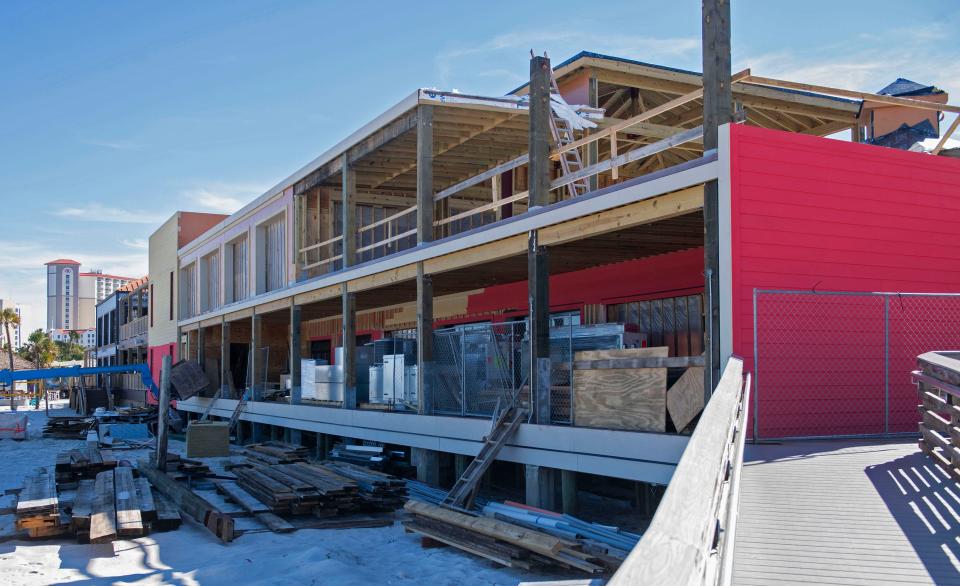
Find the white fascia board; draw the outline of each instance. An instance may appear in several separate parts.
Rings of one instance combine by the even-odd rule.
[[[503,460],[663,484],[667,483],[689,440],[689,436],[557,426],[522,424],[514,437],[498,457]],[[277,403],[247,402],[241,416],[242,420],[290,428],[474,456],[479,452],[490,425],[488,419],[434,416]],[[211,415],[229,418],[237,405],[236,400],[219,399],[210,411]],[[203,412],[212,399],[196,397],[178,403],[178,409],[194,412]]]
[[[718,162],[713,160],[683,170],[617,189],[586,196],[531,210],[519,216],[460,235],[418,246],[385,258],[359,265],[353,268],[327,275],[221,307],[212,312],[185,319],[178,323],[182,327],[217,316],[307,292],[437,257],[578,218],[651,198],[706,182],[717,178]]]
[[[732,244],[732,194],[730,124],[724,124],[718,128],[718,211],[719,267],[720,343],[720,356],[721,364],[725,364],[732,354],[733,348],[732,339],[733,327]]]

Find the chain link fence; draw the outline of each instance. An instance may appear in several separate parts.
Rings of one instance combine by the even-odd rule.
[[[910,372],[916,368],[916,355],[933,350],[960,349],[960,294],[866,293],[765,290],[754,290],[754,434],[756,438],[827,437],[915,433],[918,418],[916,388],[910,381]]]
[[[491,416],[499,404],[505,404],[520,392],[526,382],[521,355],[526,328],[526,322],[517,322],[470,325],[434,331],[434,410],[439,414],[467,416]]]

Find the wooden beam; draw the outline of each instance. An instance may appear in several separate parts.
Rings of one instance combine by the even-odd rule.
[[[549,159],[551,139],[550,122],[551,111],[550,106],[551,71],[549,58],[543,57],[533,57],[530,62],[530,87],[528,152],[529,156],[528,177],[529,203],[530,207],[543,206],[549,204],[549,189],[551,166]]]
[[[932,152],[933,155],[937,155],[941,152],[945,145],[947,141],[957,128],[960,123],[960,114],[958,114],[940,140],[937,145]]]
[[[417,128],[417,158],[416,162],[417,206],[417,242],[421,243],[433,241],[434,204],[433,171],[433,106],[422,105],[418,107],[420,112]]]
[[[302,321],[302,311],[301,306],[291,303],[290,308],[290,337],[289,368],[291,381],[290,400],[290,404],[300,404],[302,395],[301,366],[301,343]]]
[[[920,109],[960,113],[960,107],[913,99],[869,93],[819,85],[795,82],[765,77],[749,75],[743,82],[747,83],[825,94],[886,104],[911,107]]]
[[[347,283],[342,283],[342,323],[343,371],[344,382],[343,409],[356,409],[358,405],[357,393],[356,370],[356,294],[348,291]]]
[[[356,254],[356,204],[355,200],[356,186],[356,171],[349,163],[348,156],[345,152],[342,156],[341,190],[342,260],[342,266],[346,268],[355,264]]]
[[[433,286],[432,277],[424,272],[424,263],[420,261],[417,265],[416,283],[417,293],[416,304],[417,360],[418,367],[417,374],[418,408],[418,414],[432,414],[434,409],[432,386],[433,358]]]
[[[648,110],[638,115],[593,134],[587,136],[558,149],[551,153],[551,159],[558,159],[561,153],[583,146],[599,139],[608,137],[612,134],[625,130],[640,122],[643,122],[670,111],[679,106],[703,97],[704,91],[702,87],[691,92]],[[731,83],[740,81],[750,76],[750,70],[746,69],[731,77]]]
[[[730,25],[730,4],[728,0],[703,0],[702,7],[703,113],[703,142],[705,150],[716,149],[718,145],[719,127],[732,121],[732,91]],[[719,182],[715,179],[705,183],[703,208],[704,220],[705,314],[706,326],[704,334],[706,353],[704,392],[706,402],[720,377],[720,285]]]

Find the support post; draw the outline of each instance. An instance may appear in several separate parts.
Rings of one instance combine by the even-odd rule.
[[[718,148],[719,126],[731,122],[732,114],[730,20],[730,0],[703,0],[702,7],[703,95],[703,139],[705,151]],[[707,181],[704,188],[705,272],[705,289],[711,292],[705,312],[706,326],[706,364],[704,380],[705,399],[708,400],[720,376],[721,360],[720,356],[719,251],[719,189],[718,180]]]
[[[551,136],[549,120],[551,115],[550,108],[550,77],[551,73],[550,60],[545,57],[532,57],[530,64],[529,107],[529,130],[528,143],[529,157],[528,172],[529,208],[548,204],[551,164],[549,157]]]
[[[456,479],[460,479],[468,466],[470,461],[470,457],[466,455],[460,454],[454,454],[454,475]]]
[[[549,424],[551,420],[550,389],[550,374],[551,370],[550,355],[549,320],[549,273],[547,248],[538,244],[538,232],[535,230],[528,232],[528,322],[530,346],[530,370],[529,377],[535,422],[541,424]]]
[[[416,169],[417,225],[417,240],[418,244],[432,241],[434,232],[434,211],[435,207],[433,181],[433,106],[421,104],[418,108],[417,123],[417,165]]]
[[[220,367],[221,397],[232,397],[229,381],[230,363],[230,323],[222,318],[221,327]]]
[[[561,470],[561,477],[562,509],[563,514],[577,515],[577,473],[569,470]]]
[[[348,154],[344,152],[341,159],[342,179],[341,207],[342,215],[342,266],[346,268],[355,264],[356,250],[356,173],[349,163]]]
[[[250,369],[249,367],[250,379],[247,384],[250,389],[250,401],[261,401],[263,389],[262,385],[263,373],[266,366],[263,362],[263,357],[261,350],[262,316],[255,313],[251,316]],[[262,424],[251,421],[251,438],[254,443],[262,442]]]
[[[440,467],[439,452],[424,448],[419,448],[413,447],[411,454],[411,463],[417,468],[417,481],[425,483],[434,486],[439,486],[440,482]]]
[[[197,331],[197,362],[200,367],[200,370],[206,374],[206,349],[205,351],[206,337],[206,328],[201,325]]]
[[[170,386],[171,356],[168,354],[163,357],[162,361],[158,405],[158,418],[156,456],[155,461],[158,469],[162,471],[166,470],[168,440],[168,424],[170,397]]]
[[[418,262],[417,267],[417,301],[416,321],[417,335],[417,393],[418,414],[432,414],[434,408],[432,386],[433,358],[433,293],[432,276],[424,274],[423,262]]]
[[[524,466],[525,486],[525,499],[527,505],[552,511],[556,509],[555,494],[555,470],[547,467],[529,464]]]
[[[290,382],[291,386],[290,393],[290,404],[295,405],[301,404],[302,395],[301,368],[301,337],[302,315],[301,305],[291,304],[290,311],[290,341],[289,362]],[[290,429],[288,441],[299,446],[302,442],[302,434],[300,429]]]
[[[599,107],[599,98],[598,81],[596,75],[591,75],[588,81],[588,99],[590,107]],[[587,145],[587,165],[590,166],[597,164],[599,160],[599,141],[594,141]],[[594,191],[598,189],[598,184],[599,174],[593,174],[588,179],[589,191]],[[615,156],[611,154],[611,157]]]
[[[342,284],[342,336],[344,383],[343,408],[350,409],[357,409],[356,365],[356,294],[348,291],[347,283]]]

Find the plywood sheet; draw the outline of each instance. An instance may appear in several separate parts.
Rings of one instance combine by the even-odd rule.
[[[689,424],[702,410],[704,406],[704,367],[689,367],[667,392],[667,409],[678,432],[683,431]]]
[[[638,431],[663,432],[666,428],[666,390],[667,368],[643,368],[639,369],[590,369],[574,371],[574,422],[575,426]],[[669,354],[667,347],[612,350],[584,351],[575,353],[575,360],[600,360],[614,358],[665,357]]]

